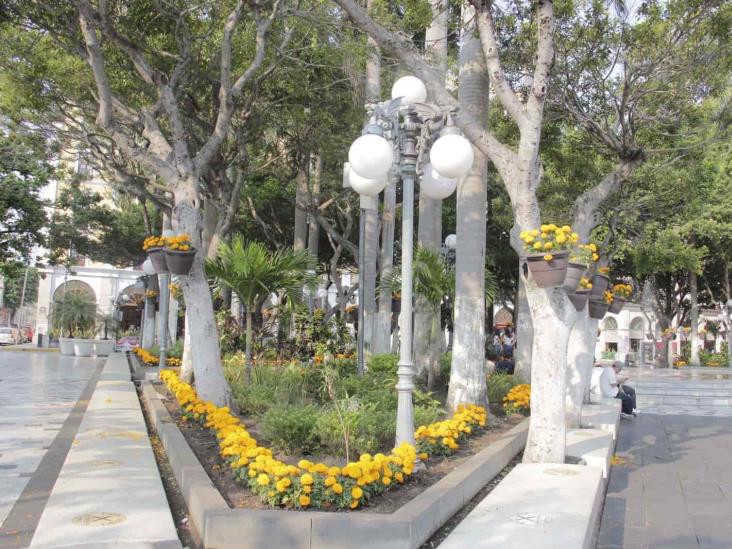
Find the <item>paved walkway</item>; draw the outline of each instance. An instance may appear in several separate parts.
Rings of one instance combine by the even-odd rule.
[[[612,466],[597,549],[623,548],[628,549],[662,548],[666,549],[715,548],[732,548],[732,422],[723,416],[729,411],[719,404],[715,413],[707,414],[706,405],[690,409],[674,403],[664,405],[662,401],[653,406],[665,415],[644,412],[635,420],[622,420],[616,454],[621,462]],[[675,380],[674,387],[684,392],[695,391],[694,384],[703,379],[691,372],[677,376],[673,371],[661,371],[657,375],[645,373],[642,379]],[[718,381],[714,373],[710,372],[708,381]]]
[[[62,357],[57,353],[21,353],[0,351],[0,547],[9,549],[28,545],[70,446],[96,382],[102,362],[89,358]]]

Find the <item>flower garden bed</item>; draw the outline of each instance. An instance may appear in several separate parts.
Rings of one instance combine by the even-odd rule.
[[[236,546],[235,540],[252,539],[249,546],[258,546],[255,539],[281,527],[286,529],[274,535],[293,534],[293,527],[316,546],[355,547],[365,538],[359,532],[376,541],[372,546],[416,547],[425,540],[455,512],[507,465],[524,446],[526,433],[526,422],[516,425],[519,418],[509,418],[474,438],[460,439],[459,447],[452,457],[428,458],[426,471],[413,474],[413,449],[404,447],[388,455],[363,456],[357,461],[342,467],[323,463],[301,462],[296,465],[283,463],[254,441],[246,428],[225,409],[210,409],[206,423],[218,425],[220,448],[213,431],[190,417],[184,420],[178,403],[168,400],[166,410],[161,397],[147,383],[144,391],[149,409],[155,410],[153,423],[167,432],[174,427],[178,435],[159,433],[162,440],[176,438],[178,445],[184,440],[191,459],[206,466],[205,478],[192,474],[189,466],[179,469],[180,481],[191,511],[191,515],[208,547]],[[203,483],[208,499],[218,500],[210,510],[201,509],[195,498],[196,490],[186,486],[186,475],[191,482]],[[324,546],[317,525],[330,524],[342,533],[328,536],[329,541]],[[303,538],[302,543],[278,537],[281,546],[309,546]],[[231,466],[243,457],[251,461],[254,467]],[[447,445],[436,445],[437,454],[453,450]],[[393,534],[386,545],[378,544],[389,532]],[[228,454],[228,464],[218,457],[220,453]],[[344,508],[346,513],[322,512]],[[298,510],[270,509],[270,505]],[[364,506],[364,510],[354,513],[350,509]],[[235,483],[234,477],[243,478],[244,484]],[[277,545],[278,541],[268,538],[268,544]],[[444,425],[425,428],[445,429]],[[183,387],[184,399],[189,389]],[[430,444],[436,444],[434,437],[430,437]],[[317,504],[322,510],[311,510]],[[230,539],[233,530],[239,533]],[[198,413],[191,409],[187,413]]]

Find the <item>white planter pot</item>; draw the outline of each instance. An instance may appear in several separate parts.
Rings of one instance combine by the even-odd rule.
[[[75,356],[74,340],[70,338],[59,338],[60,353],[64,356]]]
[[[94,340],[94,346],[95,354],[98,356],[106,356],[110,355],[113,351],[114,347],[114,340]]]
[[[74,352],[75,356],[80,357],[88,357],[93,355],[94,351],[94,340],[88,339],[73,339],[74,347]]]

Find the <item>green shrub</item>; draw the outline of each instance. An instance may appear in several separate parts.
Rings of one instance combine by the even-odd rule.
[[[318,441],[314,434],[314,428],[320,413],[319,408],[309,405],[299,405],[289,404],[287,405],[279,405],[271,407],[261,418],[260,425],[263,436],[268,439],[274,448],[290,453],[302,452],[308,453],[318,446]]]
[[[522,384],[523,382],[520,378],[520,376],[501,373],[492,373],[487,380],[487,391],[489,403],[502,406],[504,397],[508,394],[512,387]]]
[[[394,354],[374,354],[369,357],[368,364],[368,370],[370,374],[377,375],[396,376],[397,368],[399,357]]]
[[[726,352],[722,353],[717,353],[704,351],[700,351],[700,361],[703,366],[710,367],[728,367],[728,356]]]

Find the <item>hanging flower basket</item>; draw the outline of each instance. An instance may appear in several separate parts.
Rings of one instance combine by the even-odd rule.
[[[603,299],[604,293],[608,286],[610,282],[610,278],[603,274],[598,273],[593,276],[592,283],[592,290],[590,296],[590,300],[595,299],[599,300]]]
[[[148,251],[148,255],[155,270],[159,274],[164,274],[168,273],[168,266],[166,260],[166,254],[164,248],[151,248],[146,251]]]
[[[577,311],[582,311],[586,304],[590,293],[590,289],[577,289],[574,293],[570,294],[568,292],[568,297],[574,306]]]
[[[529,269],[536,284],[541,288],[548,288],[560,286],[564,283],[567,272],[569,251],[562,251],[551,254],[536,254],[528,255],[526,259]]]
[[[188,250],[172,250],[166,247],[165,253],[167,264],[169,269],[172,274],[181,275],[188,275],[193,265],[196,252],[195,248]]]
[[[604,300],[600,300],[594,299],[590,294],[589,303],[589,314],[590,318],[601,320],[608,311],[610,305]],[[593,288],[594,291],[594,285]]]
[[[623,308],[626,302],[626,299],[615,295],[612,303],[609,307],[609,312],[615,314],[619,313]]]
[[[585,265],[578,263],[570,262],[568,263],[567,272],[563,286],[567,291],[568,293],[573,293],[577,290],[580,280],[586,271]]]

